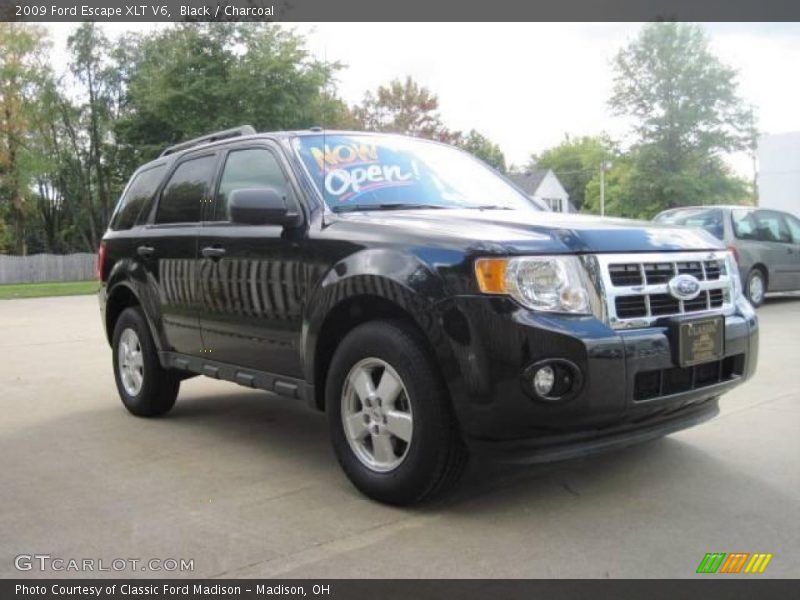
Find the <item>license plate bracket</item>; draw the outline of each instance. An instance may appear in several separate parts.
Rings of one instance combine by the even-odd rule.
[[[678,362],[681,367],[688,367],[703,363],[716,361],[723,358],[725,346],[724,316],[716,316],[704,318],[682,321],[678,324]]]

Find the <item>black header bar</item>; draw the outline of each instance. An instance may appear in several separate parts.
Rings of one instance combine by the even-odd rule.
[[[626,21],[630,22],[664,20],[697,21],[800,21],[800,2],[795,0],[490,0],[465,2],[460,0],[42,0],[0,0],[0,20],[12,21],[67,22],[86,21],[109,22],[204,21],[275,21],[298,22],[321,21],[334,22],[359,21],[461,22],[540,21]]]

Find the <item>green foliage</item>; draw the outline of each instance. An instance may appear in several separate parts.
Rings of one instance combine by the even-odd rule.
[[[210,132],[249,123],[258,130],[297,129],[321,124],[335,128],[348,120],[346,106],[329,91],[333,78],[340,65],[317,61],[310,57],[301,38],[275,25],[259,23],[211,24],[185,24],[140,38],[130,38],[123,53],[130,63],[125,71],[128,77],[125,110],[117,126],[117,133],[122,143],[138,149],[137,161],[155,156],[166,145]]]
[[[366,92],[362,104],[353,108],[352,114],[356,122],[355,128],[373,131],[401,134],[435,140],[454,145],[469,152],[501,172],[506,172],[505,158],[499,147],[474,129],[466,133],[450,130],[442,122],[438,113],[438,97],[425,87],[420,85],[408,75],[405,80],[395,79],[385,85],[380,86],[376,92]]]
[[[439,139],[445,130],[438,113],[438,97],[425,87],[420,85],[408,75],[405,80],[395,79],[388,84],[380,86],[375,93],[367,92],[360,106],[355,107],[353,112],[363,128],[369,131],[374,131],[404,134],[431,139]]]
[[[44,297],[51,296],[86,295],[97,293],[99,285],[96,281],[79,281],[75,282],[58,282],[38,283],[16,284],[6,284],[0,285],[0,300],[19,298]]]
[[[459,132],[452,134],[452,139],[450,143],[470,153],[502,173],[506,173],[506,164],[505,157],[498,145],[473,129],[465,135]]]
[[[28,194],[31,175],[28,145],[29,128],[37,97],[42,81],[48,73],[45,63],[46,43],[43,30],[30,25],[15,23],[0,23],[0,208],[13,224],[13,245],[15,253],[22,254],[26,252],[26,229]]]
[[[746,183],[732,176],[719,157],[724,153],[754,149],[756,134],[752,109],[745,107],[737,94],[736,71],[722,64],[710,50],[707,36],[700,26],[680,23],[655,23],[645,27],[638,38],[616,55],[614,62],[614,91],[609,103],[616,114],[633,118],[635,141],[630,154],[632,165],[629,194],[635,194],[638,208],[629,207],[637,215],[650,216],[657,211],[681,205],[743,201],[747,194]]]
[[[574,138],[567,136],[561,144],[546,150],[538,155],[532,155],[527,168],[531,170],[538,168],[552,169],[559,180],[569,195],[570,202],[574,205],[577,210],[588,210],[594,212],[593,206],[587,206],[586,190],[589,183],[595,180],[599,180],[599,171],[601,163],[605,161],[611,161],[613,165],[620,153],[615,145],[606,135],[596,137],[586,136]]]
[[[347,107],[336,95],[334,77],[341,65],[317,61],[308,55],[302,38],[276,25],[259,23],[181,24],[149,34],[129,34],[112,44],[96,24],[83,23],[68,37],[68,73],[58,80],[44,67],[46,45],[41,31],[24,24],[0,24],[0,102],[4,108],[0,122],[0,215],[3,219],[0,249],[13,239],[15,252],[24,253],[26,239],[31,249],[53,252],[95,251],[117,200],[133,169],[159,154],[165,146],[213,131],[248,123],[260,130],[305,128],[310,126],[349,127],[357,123]]]

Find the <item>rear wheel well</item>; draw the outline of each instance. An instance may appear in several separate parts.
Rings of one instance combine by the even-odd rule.
[[[127,286],[119,286],[112,294],[106,304],[106,314],[105,319],[107,339],[111,343],[115,326],[120,314],[127,308],[134,306],[139,306],[140,302],[133,292]]]
[[[358,296],[347,299],[336,306],[327,316],[318,334],[314,357],[314,383],[316,408],[325,409],[325,389],[329,366],[334,353],[342,340],[351,330],[365,322],[379,320],[388,320],[403,321],[416,332],[430,350],[430,345],[419,326],[410,314],[394,302],[378,296]]]

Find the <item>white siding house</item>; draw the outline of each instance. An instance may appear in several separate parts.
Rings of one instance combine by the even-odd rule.
[[[800,132],[766,135],[759,138],[757,152],[758,167],[757,182],[760,206],[785,211],[800,217]]]
[[[521,173],[513,173],[509,175],[510,179],[538,204],[544,204],[551,210],[555,212],[576,212],[569,202],[569,196],[559,180],[551,169],[538,169]]]

